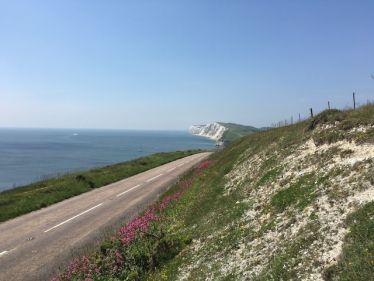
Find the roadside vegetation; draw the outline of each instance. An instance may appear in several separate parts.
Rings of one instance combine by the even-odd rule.
[[[94,254],[76,259],[67,270],[63,271],[57,280],[174,280],[325,280],[372,280],[374,273],[374,107],[370,104],[355,110],[326,110],[313,118],[291,126],[265,131],[238,139],[226,148],[211,155],[208,161],[185,176],[181,182],[172,187],[159,201],[123,228],[107,242],[101,245],[100,250]],[[74,268],[84,269],[86,273],[73,274]],[[89,267],[97,273],[91,275]],[[131,234],[133,229],[137,230],[136,234]]]
[[[261,129],[256,128],[252,126],[248,126],[230,123],[226,123],[218,122],[218,124],[222,125],[228,129],[223,133],[223,134],[221,138],[222,141],[229,141],[231,142],[237,139],[250,134],[256,133],[261,131]]]
[[[202,152],[202,150],[187,150],[185,151],[180,151],[164,153],[160,153],[126,162],[95,169],[73,173],[68,173],[64,175],[9,190],[4,191],[0,193],[0,222],[2,222],[16,217],[48,206],[69,198],[83,193],[126,178],[156,167],[187,156]]]

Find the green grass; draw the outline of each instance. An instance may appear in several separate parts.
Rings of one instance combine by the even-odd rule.
[[[256,133],[261,131],[260,129],[250,126],[241,125],[230,123],[225,123],[219,122],[220,125],[222,125],[228,129],[223,133],[222,138],[224,140],[233,141],[241,137],[251,134]]]
[[[345,139],[351,141],[355,141],[359,143],[363,143],[367,142],[372,143],[374,140],[374,128],[370,129],[364,133],[359,132],[347,133],[350,129],[364,125],[370,125],[374,124],[374,104],[368,104],[368,105],[355,110],[354,109],[348,110],[326,110],[315,117],[308,124],[306,130],[311,131],[315,129],[319,125],[335,125],[335,129],[320,132],[320,133],[314,136],[314,140],[318,146],[325,143],[333,143]]]
[[[374,272],[374,202],[370,202],[347,218],[346,223],[348,229],[343,248],[342,256],[339,262],[325,270],[324,277],[326,281],[335,280],[343,281],[356,280],[373,280]]]
[[[262,176],[260,180],[258,181],[257,186],[261,186],[263,185],[270,180],[273,180],[278,177],[281,173],[283,168],[282,167],[278,167],[271,170]]]
[[[96,188],[124,179],[131,176],[167,163],[196,153],[203,152],[200,150],[188,150],[165,153],[160,153],[126,162],[82,172],[73,173],[42,181],[25,186],[12,189],[0,193],[0,222],[2,222],[16,217],[45,207]]]
[[[282,212],[288,207],[295,204],[297,208],[301,210],[307,206],[315,199],[316,195],[314,192],[316,188],[316,184],[314,181],[315,179],[313,174],[309,174],[301,177],[297,182],[293,184],[289,187],[276,193],[272,198],[270,203],[272,207],[275,212]]]

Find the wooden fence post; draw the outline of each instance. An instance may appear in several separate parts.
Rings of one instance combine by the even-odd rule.
[[[311,118],[313,118],[313,109],[311,107],[310,110]]]
[[[354,109],[356,109],[355,97],[355,93],[353,91],[353,101]]]
[[[328,100],[328,108],[330,111],[330,102]]]

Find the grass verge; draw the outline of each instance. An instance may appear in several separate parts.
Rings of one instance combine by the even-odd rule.
[[[203,150],[188,150],[184,151],[180,151],[164,153],[160,153],[126,162],[95,169],[83,172],[71,173],[51,179],[45,180],[28,185],[4,191],[0,193],[0,222],[8,220],[48,206],[69,198],[109,184],[129,177],[175,160],[201,152]]]

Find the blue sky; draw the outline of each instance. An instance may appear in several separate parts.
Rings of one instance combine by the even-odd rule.
[[[0,127],[76,128],[188,130],[190,125],[218,122],[229,122],[258,127],[268,126],[281,120],[308,116],[310,107],[316,112],[326,109],[328,100],[332,107],[341,109],[352,105],[352,93],[355,92],[358,104],[374,100],[374,36],[374,1],[321,1],[270,1],[224,1],[210,0],[170,1],[81,0],[27,1],[9,0],[0,2]]]

